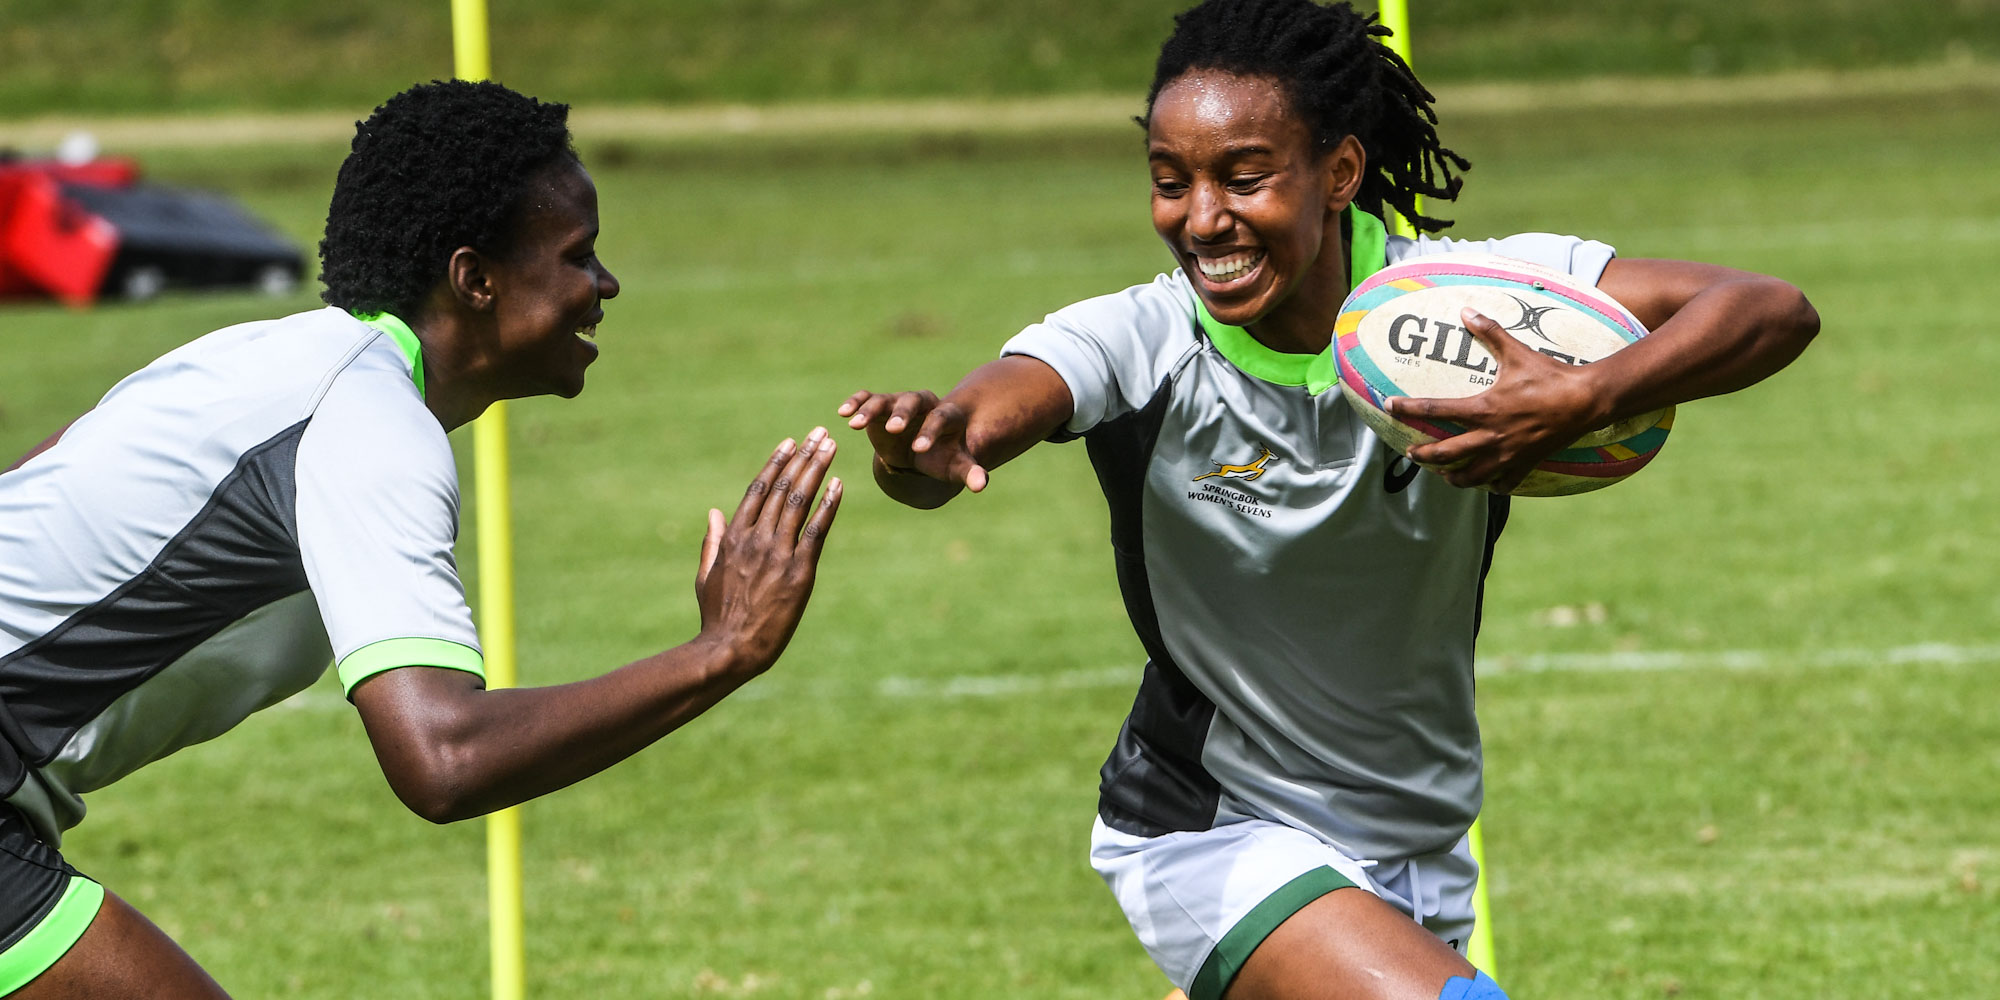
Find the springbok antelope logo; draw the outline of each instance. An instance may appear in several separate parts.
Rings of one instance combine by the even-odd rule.
[[[1253,481],[1264,474],[1266,464],[1274,455],[1268,448],[1263,448],[1260,457],[1247,464],[1236,465],[1214,462],[1218,467],[1216,471],[1195,477],[1193,481],[1197,482],[1209,478],[1239,479],[1246,482]]]

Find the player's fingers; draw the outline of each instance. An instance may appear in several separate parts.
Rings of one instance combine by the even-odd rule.
[[[981,465],[971,464],[964,472],[960,479],[969,491],[976,493],[983,491],[989,481],[987,472]]]
[[[1510,495],[1518,488],[1532,469],[1526,469],[1519,472],[1495,477],[1484,487],[1492,492],[1503,495]]]
[[[1473,430],[1437,441],[1411,447],[1407,453],[1411,460],[1427,468],[1441,471],[1458,469],[1476,457],[1483,448],[1489,447],[1493,436],[1488,432]]]
[[[837,414],[844,417],[853,415],[874,393],[868,390],[860,390],[841,403],[836,410]]]
[[[891,408],[888,416],[883,425],[884,430],[894,433],[900,433],[906,428],[911,420],[937,402],[935,395],[926,391],[899,394]]]
[[[1454,486],[1465,487],[1483,486],[1493,481],[1503,470],[1507,463],[1498,451],[1498,440],[1489,432],[1475,430],[1436,442],[1412,448],[1408,453],[1411,460],[1441,475]]]
[[[1392,416],[1430,421],[1444,421],[1461,422],[1483,404],[1471,402],[1476,396],[1462,399],[1419,397],[1391,396],[1384,400],[1384,410]]]
[[[795,553],[810,565],[817,563],[826,537],[829,532],[838,510],[843,492],[843,482],[837,477],[833,477],[828,482],[826,491],[814,513],[803,529]]]
[[[848,421],[850,428],[856,429],[869,428],[873,422],[877,427],[880,416],[894,401],[894,396],[881,394],[872,394],[860,403]]]
[[[808,434],[769,486],[769,494],[757,516],[756,529],[766,533],[774,531],[786,506],[785,498],[791,493],[811,457],[816,454],[827,433],[823,427],[818,427]]]
[[[794,456],[795,444],[793,438],[787,438],[778,445],[765,465],[749,485],[731,523],[738,525],[746,525],[757,518],[773,483],[785,465]]]
[[[962,407],[948,402],[939,402],[930,412],[911,443],[911,451],[919,453],[928,452],[941,441],[958,439],[961,443],[966,423],[966,414]]]
[[[788,491],[782,498],[782,512],[776,526],[776,541],[787,550],[796,540],[827,470],[835,455],[837,445],[830,434],[820,439],[816,448],[809,454],[802,455],[804,464]]]
[[[1435,445],[1428,445],[1417,448],[1412,448],[1408,457],[1420,466],[1440,472],[1457,468],[1465,463],[1468,457],[1456,449],[1441,450]]]
[[[1459,467],[1440,470],[1440,474],[1453,486],[1463,488],[1473,488],[1488,487],[1495,479],[1495,470],[1490,464],[1484,463],[1469,462]]]
[[[1472,308],[1466,307],[1461,310],[1461,320],[1464,327],[1503,367],[1514,359],[1522,351],[1531,351],[1526,345],[1512,336],[1496,321]]]
[[[696,583],[698,589],[704,586],[719,553],[720,545],[726,526],[722,512],[718,509],[711,508],[708,514],[708,522],[703,541]]]

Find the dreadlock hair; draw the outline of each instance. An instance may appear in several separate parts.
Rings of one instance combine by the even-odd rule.
[[[324,302],[360,313],[388,311],[412,320],[445,275],[451,253],[463,245],[503,258],[509,251],[536,175],[555,164],[579,161],[566,124],[568,104],[540,102],[492,82],[432,81],[395,94],[358,125],[350,153],[339,168],[320,251]]]
[[[1162,47],[1140,125],[1146,125],[1161,89],[1191,71],[1213,70],[1274,80],[1308,128],[1316,148],[1325,153],[1350,134],[1357,138],[1366,156],[1366,172],[1355,201],[1362,209],[1380,215],[1385,203],[1425,232],[1448,228],[1450,221],[1418,214],[1417,195],[1450,200],[1461,190],[1463,180],[1453,172],[1469,169],[1470,162],[1439,143],[1431,95],[1403,60],[1378,39],[1392,34],[1373,14],[1361,15],[1347,2],[1324,6],[1311,0],[1208,0],[1176,17],[1176,30]]]

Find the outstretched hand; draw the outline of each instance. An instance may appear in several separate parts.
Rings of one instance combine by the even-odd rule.
[[[1544,459],[1610,420],[1584,369],[1562,363],[1535,350],[1513,337],[1495,321],[1469,308],[1462,311],[1463,326],[1495,357],[1500,367],[1494,385],[1479,394],[1459,399],[1390,397],[1385,407],[1392,416],[1456,423],[1466,429],[1458,435],[1410,449],[1410,459],[1439,473],[1455,487],[1482,487],[1501,494],[1509,493]]]
[[[818,560],[841,500],[842,482],[834,477],[816,507],[812,503],[837,448],[824,428],[815,428],[797,448],[789,438],[781,443],[749,486],[733,518],[725,521],[722,511],[711,509],[696,582],[703,637],[723,645],[738,659],[761,671],[777,659],[796,629],[814,585]]]
[[[969,451],[966,439],[968,415],[963,408],[927,390],[880,394],[864,390],[854,393],[836,409],[839,416],[848,417],[848,426],[866,431],[878,462],[892,474],[917,473],[955,487],[961,486],[976,493],[986,488],[988,472]]]

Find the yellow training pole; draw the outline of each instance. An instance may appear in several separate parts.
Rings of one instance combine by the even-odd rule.
[[[1482,824],[1476,819],[1469,832],[1469,845],[1481,873],[1474,892],[1475,928],[1471,939],[1467,944],[1467,957],[1472,964],[1494,978],[1498,978],[1495,961],[1486,864],[1483,848]],[[1408,0],[1379,0],[1378,6],[1381,22],[1393,32],[1388,44],[1407,63],[1412,63],[1408,16]],[[1413,237],[1417,235],[1415,227],[1398,215],[1390,222],[1395,231],[1401,235]],[[1421,212],[1422,201],[1419,195],[1416,207]]]
[[[480,571],[480,629],[489,689],[513,687],[517,683],[506,403],[494,403],[474,424],[477,548]],[[522,846],[519,808],[506,808],[490,815],[487,823],[492,996],[497,1000],[523,1000],[525,995],[524,912],[522,889]],[[467,80],[484,80],[491,76],[486,0],[451,0],[456,77]]]

